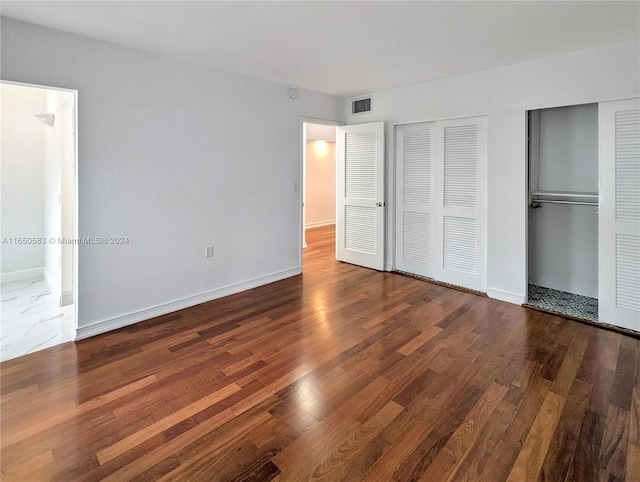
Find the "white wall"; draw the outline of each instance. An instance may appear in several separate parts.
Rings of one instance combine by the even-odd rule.
[[[546,204],[537,209],[529,209],[529,226],[528,278],[530,283],[559,290],[597,298],[598,294],[598,217],[593,206]],[[532,128],[530,134],[531,143],[540,147],[531,150],[530,159],[532,188],[544,191],[598,193],[598,107],[596,103],[577,106],[539,110],[531,119],[539,119],[539,129]],[[535,172],[539,172],[539,179],[535,178]]]
[[[374,93],[373,100],[373,113],[351,116],[347,102],[345,113],[348,124],[387,120],[387,163],[388,173],[387,196],[387,266],[391,267],[394,237],[393,228],[393,125],[397,124],[487,114],[488,124],[488,267],[487,279],[488,293],[492,296],[512,302],[521,302],[525,300],[527,280],[527,256],[526,111],[530,109],[587,103],[640,96],[640,50],[638,41],[633,41],[456,77]]]
[[[288,99],[288,86],[232,74],[9,19],[2,18],[2,74],[3,79],[78,89],[79,236],[127,236],[129,245],[83,245],[79,247],[79,323],[80,337],[143,319],[153,314],[220,295],[223,288],[244,287],[300,272],[300,189],[293,188],[300,180],[300,117],[336,120],[343,118],[343,99],[300,89],[298,100]],[[215,258],[205,259],[203,248],[215,245]]]
[[[321,224],[335,222],[336,212],[336,143],[323,140],[308,140],[306,148],[306,191],[305,195],[306,225],[310,227]],[[335,132],[335,128],[331,129]]]
[[[22,237],[44,237],[44,139],[43,130],[46,128],[34,115],[45,111],[45,92],[37,89],[23,89],[11,85],[1,84],[1,113],[2,117],[1,144],[1,238]],[[23,245],[9,244],[1,244],[1,271],[4,278],[11,279],[9,273],[15,274],[20,271],[42,268],[44,264],[44,244]]]

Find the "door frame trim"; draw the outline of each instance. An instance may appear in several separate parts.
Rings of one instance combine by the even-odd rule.
[[[299,121],[299,182],[298,180],[299,206],[298,253],[298,265],[303,272],[303,250],[306,243],[305,238],[304,212],[304,208],[303,204],[305,199],[306,185],[306,136],[305,125],[306,123],[338,127],[346,124],[336,120],[332,120],[300,116]],[[336,153],[336,170],[337,168],[337,151]]]
[[[78,90],[47,85],[0,79],[0,84],[14,85],[19,86],[65,92],[72,94],[73,98],[73,122],[72,120],[73,132],[74,157],[73,164],[74,168],[73,179],[73,186],[74,190],[73,197],[74,206],[73,213],[73,239],[79,239],[79,187],[78,164],[79,155],[78,150]],[[78,243],[73,243],[73,287],[74,317],[71,336],[71,340],[76,340],[78,331],[79,323],[78,313],[79,299],[78,295],[79,289],[78,277],[79,269]]]

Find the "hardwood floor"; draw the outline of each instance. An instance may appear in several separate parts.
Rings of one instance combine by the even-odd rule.
[[[382,273],[334,261],[332,228],[309,231],[303,275],[154,319],[92,339],[66,344],[1,364],[1,480],[204,480],[489,481],[640,480],[640,340],[536,311],[390,273]]]

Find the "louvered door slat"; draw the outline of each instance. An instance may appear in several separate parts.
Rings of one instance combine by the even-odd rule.
[[[403,185],[403,199],[405,204],[429,204],[431,197],[431,134],[429,128],[421,130],[404,132],[403,155],[404,168]]]
[[[640,236],[618,234],[616,237],[616,306],[622,309],[640,312]]]
[[[403,243],[402,248],[404,261],[423,264],[427,266],[431,265],[431,217],[429,213],[405,212],[403,214]],[[414,273],[418,275],[423,273]]]
[[[345,233],[346,239],[345,244],[347,249],[360,251],[364,253],[375,255],[376,251],[376,208],[371,208],[359,206],[351,206],[347,205],[345,213]]]
[[[444,269],[456,271],[473,275],[477,275],[477,253],[478,249],[477,238],[477,227],[475,219],[469,219],[445,216],[444,221],[444,244],[443,263]]]
[[[375,132],[357,132],[353,133],[346,133],[346,155],[347,162],[345,166],[346,170],[346,196],[349,197],[375,200],[377,195],[376,184],[376,158],[377,154],[376,143],[376,136]]]
[[[477,125],[469,125],[444,127],[444,206],[449,207],[460,207],[475,208],[477,195],[478,133]]]
[[[615,196],[616,220],[624,222],[640,222],[640,111],[636,110],[617,111],[615,117]]]

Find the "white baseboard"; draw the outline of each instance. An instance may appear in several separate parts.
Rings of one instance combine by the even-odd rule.
[[[6,283],[44,277],[43,273],[44,269],[43,267],[34,268],[25,270],[14,271],[0,274],[0,283]]]
[[[510,303],[520,305],[524,304],[526,300],[525,296],[518,294],[497,289],[487,288],[487,295],[491,298]]]
[[[332,225],[336,224],[335,223],[335,218],[334,220],[330,220],[313,223],[309,223],[305,225],[305,229],[309,229],[314,228]]]
[[[80,340],[124,327],[152,318],[170,313],[206,302],[234,294],[294,276],[302,273],[301,267],[296,267],[256,278],[246,281],[177,300],[113,318],[100,321],[87,326],[77,326],[75,339]]]

